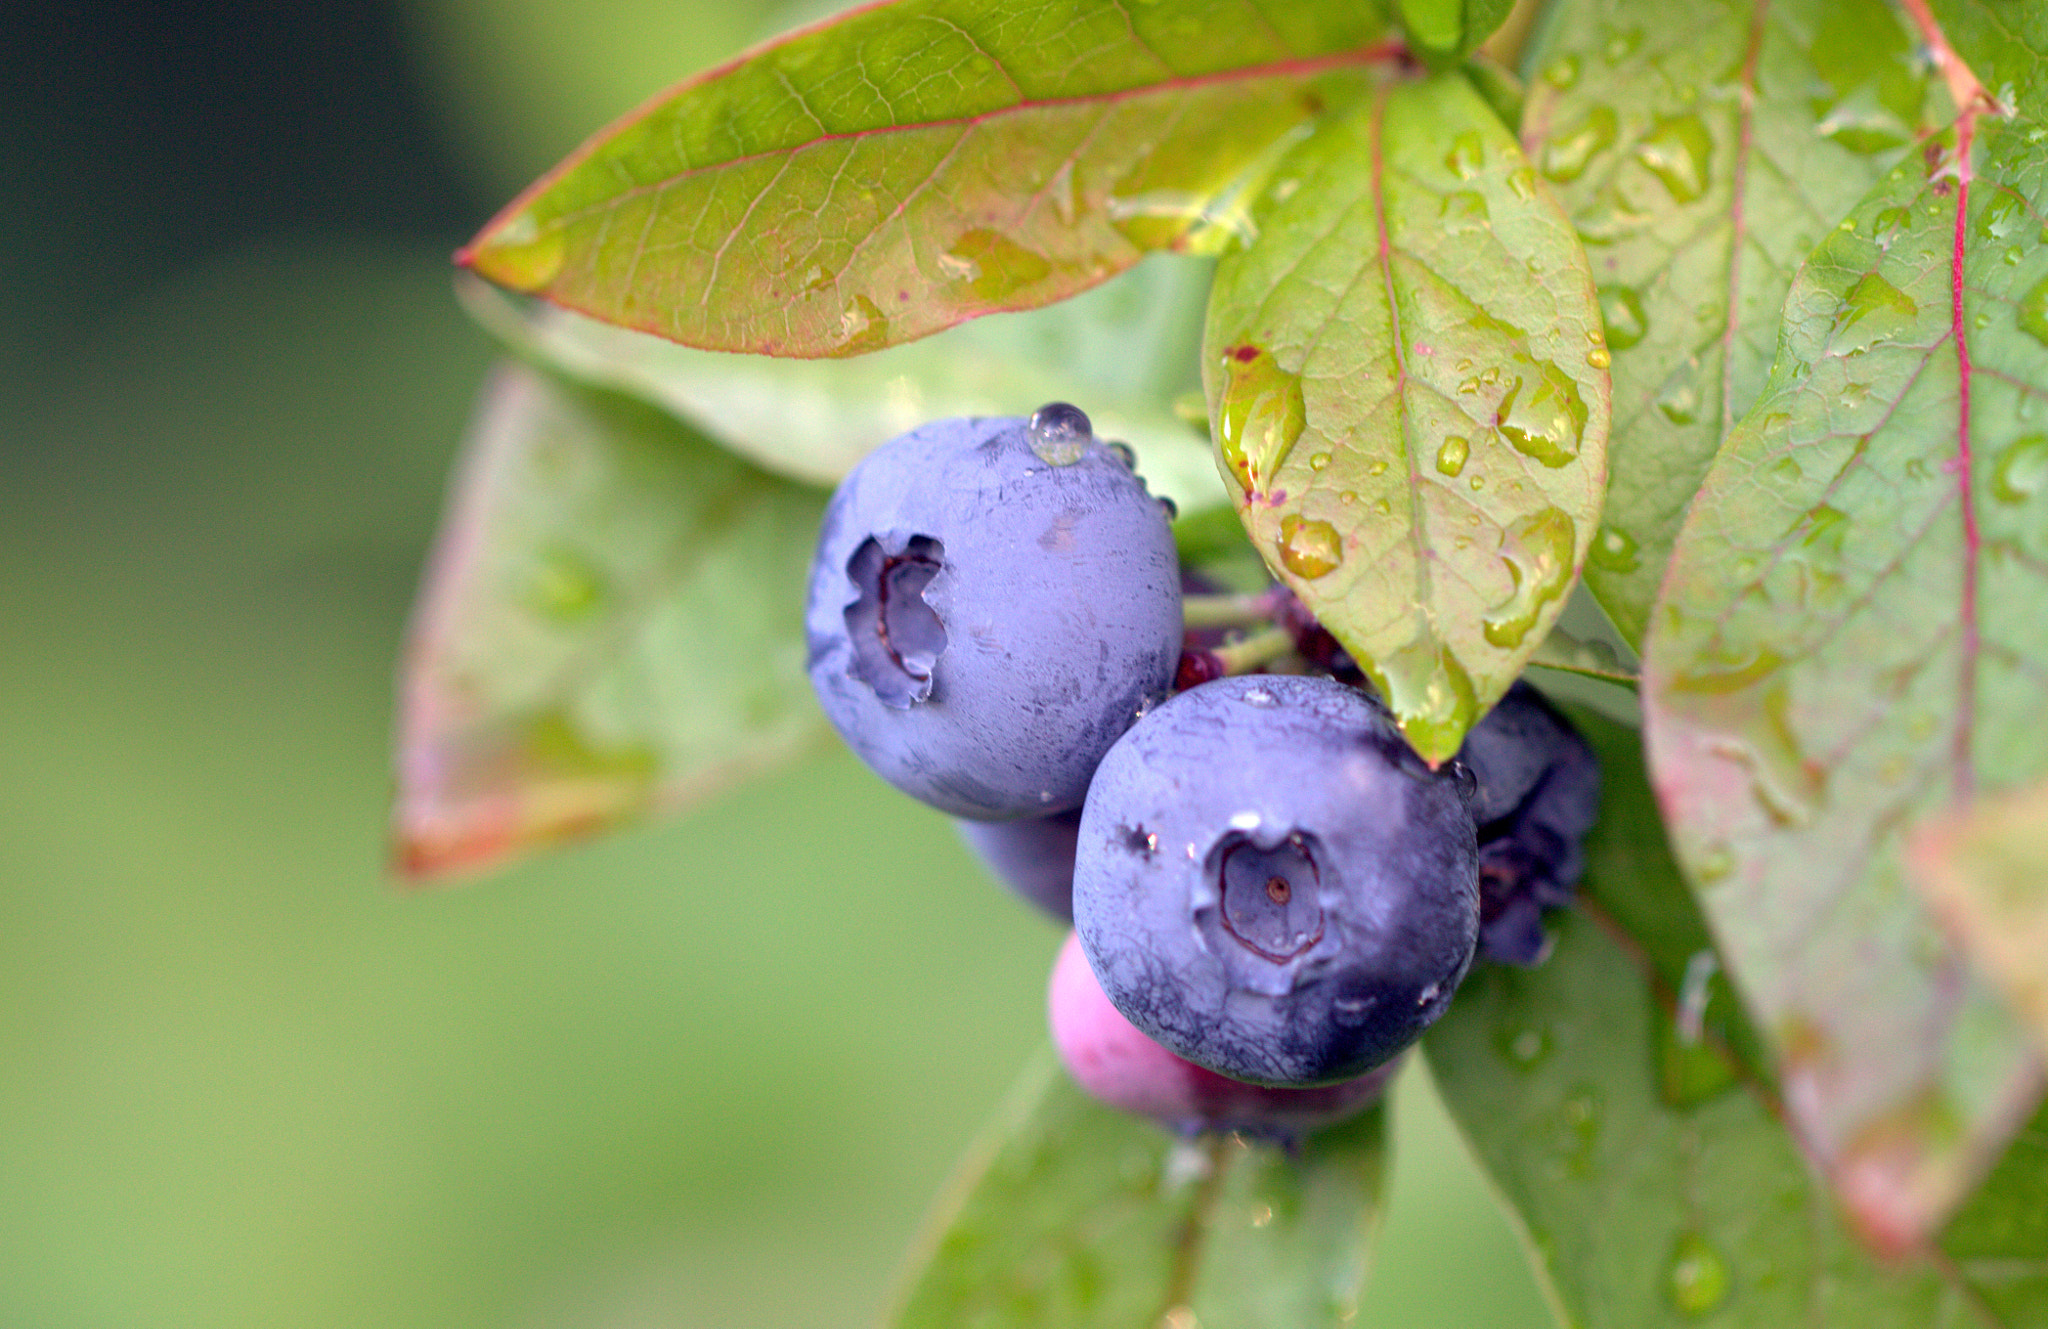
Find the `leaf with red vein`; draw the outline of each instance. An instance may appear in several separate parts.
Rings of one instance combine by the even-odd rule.
[[[779,40],[680,86],[600,134],[500,214],[459,257],[483,276],[595,317],[703,348],[809,357],[858,354],[929,334],[984,312],[1042,306],[1095,285],[1154,249],[1226,242],[1242,227],[1244,198],[1277,145],[1323,110],[1360,96],[1373,63],[1390,57],[1381,7],[1349,0],[1263,5],[1260,0],[1029,0],[993,11],[970,0],[897,0],[865,7]]]
[[[523,852],[680,804],[797,753],[827,733],[806,681],[799,605],[824,494],[759,472],[647,406],[610,394],[568,387],[529,370],[506,368],[490,381],[413,626],[404,667],[398,734],[397,868],[415,880],[486,867]]]
[[[1255,548],[1378,683],[1411,745],[1432,762],[1452,756],[1468,728],[1514,681],[1561,611],[1599,519],[1608,429],[1607,359],[1582,251],[1503,124],[1460,74],[1395,85],[1350,116],[1327,123],[1275,168],[1275,187],[1253,214],[1259,240],[1220,261],[1205,332],[1203,369],[1220,456]]]
[[[1643,22],[1601,0],[1561,0],[1526,57],[1532,77],[1521,130],[1525,146],[1586,244],[1612,350],[1615,422],[1606,513],[1585,573],[1587,584],[1631,643],[1640,646],[1649,611],[1688,503],[1729,427],[1757,400],[1772,359],[1780,309],[1795,270],[1825,229],[1868,190],[1930,124],[1922,116],[1945,103],[1908,63],[1911,35],[1883,0],[1711,0],[1685,8],[1684,22]]]
[[[2037,1046],[2048,1050],[2048,783],[2041,783],[1999,798],[1983,800],[1969,809],[1925,822],[1909,848],[1915,879],[1944,923],[1960,936],[2033,1031]]]
[[[2028,0],[1926,0],[1946,45],[1968,65],[1975,77],[1994,98],[2034,120],[2048,120],[2048,8]],[[1919,8],[1915,0],[1908,0],[1908,8]]]
[[[1634,732],[1580,711],[1573,716],[1602,761],[1602,810],[1587,847],[1586,908],[1555,918],[1556,948],[1541,967],[1480,966],[1423,1045],[1442,1097],[1528,1237],[1541,1275],[1574,1329],[1670,1329],[1703,1324],[1729,1329],[1780,1329],[1801,1325],[1888,1329],[2038,1325],[2043,1293],[2041,1187],[2048,1182],[2048,1156],[2037,1144],[2014,1152],[1939,1244],[1894,1264],[1873,1257],[1841,1220],[1827,1186],[1803,1166],[1753,1035],[1728,984],[1719,977],[1707,929],[1666,850]]]
[[[1886,178],[1817,248],[1790,291],[1777,361],[1761,399],[1717,457],[1680,536],[1645,654],[1644,699],[1653,770],[1674,839],[1739,983],[1772,1043],[1792,1120],[1869,1235],[1891,1248],[1924,1238],[1982,1173],[2038,1098],[2042,1075],[2031,1041],[1964,949],[1944,935],[1908,880],[1902,847],[1916,824],[1983,793],[2034,782],[2048,769],[2048,439],[2039,424],[2048,391],[2048,250],[2033,243],[2048,216],[2048,163],[2038,149],[2041,127],[1969,115]]]

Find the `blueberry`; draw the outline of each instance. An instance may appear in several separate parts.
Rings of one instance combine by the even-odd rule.
[[[1168,518],[1119,454],[1095,439],[1082,411],[1056,403],[1024,418],[951,419],[924,426],[872,452],[847,476],[827,508],[812,573],[806,619],[810,676],[827,716],[856,753],[895,786],[955,816],[989,820],[1048,815],[1079,806],[1098,760],[1139,714],[1168,694],[1180,653],[1182,629],[1177,561]]]
[[[1381,704],[1355,688],[1320,677],[1252,676],[1217,680],[1179,694],[1139,722],[1103,759],[1083,810],[1074,884],[1075,921],[1082,945],[1109,998],[1137,1027],[1178,1055],[1232,1078],[1280,1086],[1322,1085],[1352,1078],[1393,1058],[1445,1009],[1473,956],[1479,927],[1476,835],[1465,797],[1449,767],[1433,773],[1410,751]]]
[[[1472,811],[1478,825],[1482,918],[1481,955],[1505,963],[1530,966],[1543,960],[1549,944],[1541,922],[1542,910],[1570,904],[1583,869],[1583,840],[1597,816],[1600,784],[1597,761],[1590,747],[1535,688],[1519,682],[1469,734],[1457,758],[1471,771],[1474,783]]]
[[[1379,1099],[1400,1063],[1396,1060],[1334,1085],[1303,1088],[1264,1087],[1230,1079],[1173,1054],[1132,1025],[1103,993],[1075,936],[1070,933],[1056,961],[1049,987],[1048,1012],[1054,1045],[1067,1071],[1085,1092],[1114,1108],[1150,1118],[1176,1132],[1237,1131],[1291,1144],[1307,1133],[1353,1115]]]
[[[959,834],[999,880],[1021,898],[1031,902],[1063,922],[1071,923],[1073,875],[1080,814],[1076,809],[1052,817],[993,822],[958,819],[955,824]]]

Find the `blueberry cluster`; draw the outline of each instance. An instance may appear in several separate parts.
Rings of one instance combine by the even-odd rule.
[[[1472,733],[1457,759],[1434,771],[1414,755],[1348,656],[1281,588],[1255,599],[1293,644],[1279,671],[1233,675],[1210,637],[1186,631],[1170,505],[1149,495],[1128,447],[1097,439],[1084,413],[1057,402],[1028,418],[947,419],[910,432],[869,455],[846,479],[826,510],[806,610],[810,676],[828,717],[857,754],[896,787],[948,813],[1002,881],[1075,928],[1055,968],[1048,1005],[1056,1044],[1078,1083],[1102,1100],[1186,1130],[1246,1130],[1290,1137],[1347,1114],[1376,1096],[1404,1050],[1445,1010],[1474,957],[1531,965],[1545,954],[1542,910],[1570,903],[1599,790],[1591,751],[1534,690],[1519,684]]]

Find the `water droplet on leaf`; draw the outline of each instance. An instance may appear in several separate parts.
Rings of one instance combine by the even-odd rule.
[[[1658,179],[1677,202],[1690,203],[1704,194],[1710,181],[1710,168],[1713,146],[1712,138],[1704,123],[1697,115],[1687,114],[1662,121],[1636,145],[1635,156]]]
[[[1282,519],[1279,547],[1281,563],[1291,572],[1306,579],[1314,579],[1327,574],[1341,564],[1343,556],[1341,539],[1331,523],[1318,519],[1305,519],[1298,514],[1289,514]]]
[[[1262,481],[1274,473],[1305,427],[1305,410],[1300,378],[1283,370],[1269,351],[1245,344],[1224,352],[1226,380],[1217,410],[1218,446],[1226,465],[1247,495],[1257,492]]]
[[[1463,234],[1486,229],[1490,219],[1485,201],[1481,195],[1471,191],[1456,191],[1445,198],[1440,213],[1440,227],[1447,234]]]
[[[1613,144],[1618,128],[1618,118],[1613,108],[1600,104],[1592,108],[1574,125],[1557,133],[1545,144],[1540,163],[1541,171],[1547,178],[1560,183],[1569,183],[1583,174],[1595,156]]]
[[[2027,291],[2018,304],[2016,318],[2019,327],[2039,342],[2048,345],[2048,278],[2043,278]]]
[[[988,228],[966,231],[938,260],[939,269],[979,301],[1002,302],[1046,277],[1052,269],[1045,257]]]
[[[1446,438],[1438,450],[1436,461],[1437,469],[1446,476],[1455,477],[1460,474],[1469,456],[1469,442],[1466,438],[1454,435]]]
[[[1507,650],[1519,646],[1539,618],[1544,605],[1561,597],[1572,576],[1576,531],[1573,519],[1560,508],[1550,507],[1515,520],[1503,533],[1500,555],[1507,566],[1514,587],[1508,599],[1487,614],[1482,623],[1485,639],[1492,644]]]
[[[468,256],[471,269],[493,282],[516,291],[534,294],[545,289],[559,276],[567,261],[566,226],[556,225],[543,231],[530,213],[521,213],[489,237]]]
[[[1630,288],[1619,286],[1604,286],[1595,291],[1609,347],[1616,351],[1625,350],[1641,342],[1648,331],[1645,315],[1639,294]]]
[[[1586,355],[1586,361],[1589,366],[1598,369],[1607,369],[1611,364],[1611,354],[1604,348],[1597,347],[1588,351]]]
[[[1637,541],[1631,536],[1618,528],[1603,525],[1599,530],[1589,552],[1590,562],[1608,571],[1624,574],[1636,571],[1639,566]]]
[[[1678,1238],[1668,1271],[1667,1284],[1672,1303],[1681,1313],[1694,1317],[1703,1316],[1720,1307],[1729,1293],[1731,1278],[1726,1259],[1698,1233],[1687,1233]]]
[[[1466,130],[1457,135],[1445,160],[1447,166],[1460,180],[1471,180],[1483,170],[1485,162],[1484,146],[1476,130]]]
[[[2031,222],[2024,201],[2019,194],[2008,188],[2000,188],[1984,208],[1978,219],[1978,228],[1985,237],[1994,240],[2003,240]]]
[[[529,602],[545,616],[562,623],[575,623],[585,619],[602,604],[607,594],[605,581],[599,570],[584,557],[566,550],[548,551],[540,560],[529,588]]]
[[[1311,455],[1309,464],[1312,471],[1319,472],[1327,468],[1332,459],[1331,454],[1325,451],[1320,451]]]
[[[1566,54],[1558,57],[1545,66],[1543,78],[1558,90],[1568,89],[1576,83],[1580,74],[1580,63],[1576,55]]]
[[[1500,401],[1498,430],[1516,450],[1552,468],[1561,467],[1576,459],[1589,412],[1575,382],[1553,363],[1535,367],[1533,387],[1515,377]]]
[[[888,342],[888,320],[872,300],[863,294],[855,294],[842,308],[839,327],[840,339],[831,352],[836,356],[848,356],[879,349]]]
[[[2048,484],[2048,435],[2036,434],[2023,436],[2007,446],[2000,454],[1995,465],[1991,485],[1993,496],[2004,503],[2015,504],[2024,503],[2038,496]]]

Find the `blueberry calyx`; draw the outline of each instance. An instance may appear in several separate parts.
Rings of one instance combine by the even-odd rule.
[[[898,554],[887,554],[873,535],[862,542],[847,562],[847,575],[859,597],[843,611],[852,653],[848,674],[869,686],[886,706],[902,711],[931,697],[933,669],[947,647],[945,624],[924,598],[925,589],[944,567],[944,549],[938,540],[914,534]]]

